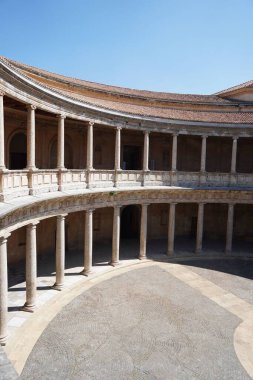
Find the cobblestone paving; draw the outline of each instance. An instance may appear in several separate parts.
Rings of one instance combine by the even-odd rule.
[[[5,353],[2,347],[0,347],[0,380],[16,380],[20,379],[12,365],[7,358]]]
[[[238,360],[233,347],[233,333],[240,320],[199,293],[160,268],[154,266],[135,270],[98,284],[78,297],[63,309],[48,326],[35,346],[21,375],[22,380],[72,379],[102,380],[154,380],[187,380],[192,379],[213,380],[220,379],[239,380],[250,379]]]

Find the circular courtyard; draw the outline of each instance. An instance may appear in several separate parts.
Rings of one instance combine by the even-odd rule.
[[[117,274],[93,285],[65,306],[48,325],[36,343],[21,374],[21,380],[70,379],[85,379],[89,380],[102,379],[144,380],[149,379],[217,379],[242,380],[251,378],[240,359],[241,347],[235,344],[235,331],[242,322],[244,309],[251,312],[253,308],[253,266],[251,260],[238,259],[190,260],[178,264],[159,262],[144,262],[123,273],[119,268]]]

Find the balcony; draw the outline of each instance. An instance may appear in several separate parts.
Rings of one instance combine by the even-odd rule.
[[[231,188],[240,190],[253,188],[253,175],[240,173],[223,173],[195,172],[149,171],[121,170],[117,171],[113,170],[56,170],[39,170],[31,171],[25,170],[5,171],[0,173],[0,201],[8,201],[15,198],[31,195],[39,195],[45,193],[60,191],[68,191],[103,188],[108,189],[113,187],[124,188],[138,187],[167,186],[193,188]]]

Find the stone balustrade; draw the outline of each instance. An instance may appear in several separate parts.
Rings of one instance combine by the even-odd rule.
[[[120,188],[146,186],[150,187],[155,186],[171,186],[193,188],[228,188],[249,189],[253,188],[253,178],[252,174],[242,173],[223,173],[167,171],[117,170],[65,170],[59,170],[55,169],[49,170],[26,170],[4,171],[0,173],[0,200],[5,201],[24,196],[60,191],[83,190],[89,188],[110,188],[115,186]]]

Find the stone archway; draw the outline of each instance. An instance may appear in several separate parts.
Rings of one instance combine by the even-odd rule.
[[[9,169],[12,170],[24,169],[27,165],[27,139],[25,133],[21,132],[16,132],[11,139],[9,146]]]

